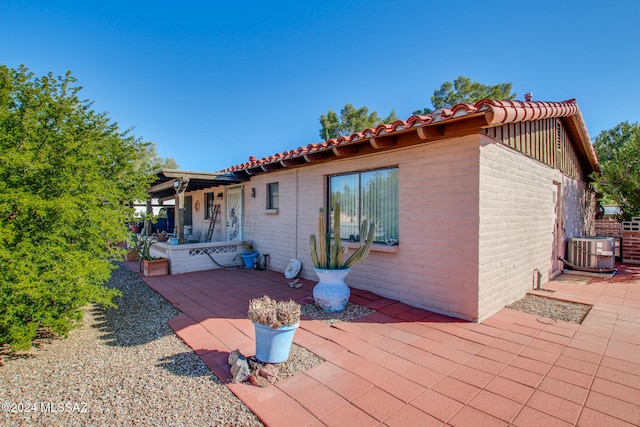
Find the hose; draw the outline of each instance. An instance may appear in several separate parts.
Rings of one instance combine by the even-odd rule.
[[[570,262],[562,257],[558,258],[564,263],[570,267],[575,270],[582,271],[598,273],[608,273],[615,272],[618,270],[615,268],[593,268],[581,267],[574,264]]]

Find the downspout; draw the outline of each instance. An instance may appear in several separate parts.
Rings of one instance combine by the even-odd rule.
[[[295,215],[296,220],[295,221],[295,258],[298,258],[298,237],[299,215],[299,210],[298,204],[299,200],[298,185],[299,172],[299,168],[296,168],[295,192],[296,196],[295,200],[296,204]]]

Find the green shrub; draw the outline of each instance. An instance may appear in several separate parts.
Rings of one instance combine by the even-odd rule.
[[[44,327],[64,336],[81,317],[82,308],[91,301],[109,306],[118,292],[104,286],[121,251],[112,243],[127,241],[129,233],[123,223],[134,215],[126,202],[137,199],[143,200],[151,175],[141,160],[150,147],[124,132],[104,114],[90,110],[91,102],[77,98],[80,87],[73,86],[75,79],[68,73],[63,77],[46,76],[37,78],[24,67],[13,69],[0,65],[0,344],[7,343],[17,349],[28,348],[38,329]]]

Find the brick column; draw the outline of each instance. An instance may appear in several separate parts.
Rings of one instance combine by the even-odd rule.
[[[640,218],[634,217],[632,221],[626,221],[622,223],[623,254],[623,262],[635,264],[640,264]]]

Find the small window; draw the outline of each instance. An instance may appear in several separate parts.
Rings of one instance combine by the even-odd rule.
[[[214,207],[214,193],[212,192],[208,192],[210,193],[205,193],[206,205],[205,215],[204,219],[212,219],[213,215]]]
[[[329,207],[335,202],[340,202],[342,220],[341,225],[341,236],[350,240],[358,240],[363,236],[359,236],[360,225],[364,219],[376,226],[374,242],[381,243],[398,242],[399,236],[398,167],[390,168],[329,176]]]
[[[279,183],[271,183],[267,184],[267,209],[279,209]]]

